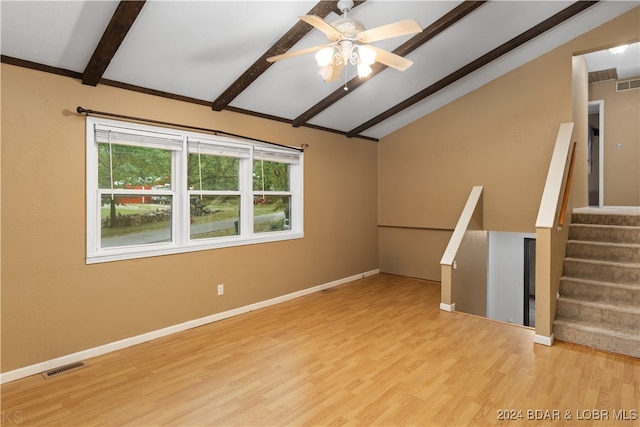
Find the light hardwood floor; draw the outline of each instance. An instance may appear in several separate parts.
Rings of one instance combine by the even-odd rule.
[[[87,367],[46,380],[39,375],[2,385],[2,425],[91,426],[213,425],[222,426],[428,425],[591,426],[640,426],[640,360],[559,342],[550,347],[533,344],[533,330],[458,313],[439,311],[440,284],[404,277],[381,274],[362,279],[327,293],[321,292],[88,360]]]

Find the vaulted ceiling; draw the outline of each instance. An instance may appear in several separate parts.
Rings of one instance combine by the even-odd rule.
[[[299,126],[307,126],[354,137],[378,140],[472,90],[637,6],[639,1],[574,2],[568,1],[357,1],[350,15],[371,28],[406,19],[414,19],[424,30],[420,33],[383,40],[372,44],[414,61],[409,69],[401,71],[376,63],[370,76],[361,80],[355,73],[355,67],[347,67],[347,75],[329,83],[323,81],[312,53],[272,63],[266,60],[269,56],[328,43],[325,34],[297,18],[302,15],[317,15],[329,23],[340,17],[336,1],[78,1],[4,1],[0,2],[2,62],[54,73],[81,80],[86,86],[110,85],[209,106],[213,112],[227,110],[265,117]]]

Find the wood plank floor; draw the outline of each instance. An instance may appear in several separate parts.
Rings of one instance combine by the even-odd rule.
[[[548,426],[640,426],[640,360],[559,342],[550,347],[533,344],[533,330],[458,313],[439,311],[440,284],[427,281],[383,274],[362,279],[325,293],[321,292],[88,360],[87,367],[46,380],[37,375],[2,385],[2,425],[83,426],[206,426],[330,426],[462,425]]]

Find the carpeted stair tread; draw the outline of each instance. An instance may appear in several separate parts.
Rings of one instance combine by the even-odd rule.
[[[633,284],[626,284],[611,282],[602,281],[584,278],[572,277],[566,276],[562,276],[561,281],[565,280],[570,281],[574,281],[583,283],[588,284],[605,286],[609,286],[618,288],[638,290],[640,287]]]
[[[640,358],[640,334],[631,332],[618,331],[605,328],[597,324],[581,321],[569,321],[557,318],[554,322],[554,335],[557,340],[571,342],[577,344],[638,358]]]
[[[630,268],[640,268],[640,263],[629,262],[606,261],[578,258],[566,257],[565,260],[584,263],[597,265],[598,264],[623,267]]]
[[[632,332],[618,330],[614,330],[595,323],[584,321],[571,321],[564,319],[556,319],[554,323],[565,325],[571,325],[581,329],[609,335],[614,336],[633,339],[640,341],[640,336]]]
[[[577,240],[569,240],[567,243],[567,257],[574,258],[608,261],[628,263],[640,263],[640,243],[623,243]]]
[[[599,281],[583,278],[563,276],[560,280],[560,285],[559,292],[561,296],[570,298],[614,304],[628,305],[640,307],[640,286],[629,284],[616,283]]]
[[[578,304],[589,307],[607,310],[615,310],[626,313],[631,314],[640,315],[640,306],[633,304],[614,304],[598,301],[590,301],[579,298],[575,298],[563,296],[561,296],[556,300],[559,302],[564,302],[574,304]]]
[[[617,243],[628,243],[633,244],[640,241],[640,227],[636,226],[603,225],[595,224],[575,224],[571,223],[569,230],[569,240],[594,241]]]
[[[566,257],[564,261],[564,276],[581,278],[640,286],[640,263],[605,261]]]
[[[577,213],[575,211],[572,215],[572,224],[590,224],[611,225],[634,226],[640,226],[640,214],[626,214],[596,213]]]
[[[636,307],[628,305],[616,305],[565,297],[561,297],[557,299],[557,319],[572,321],[581,321],[600,325],[604,328],[631,333],[635,333],[640,335],[640,307]]]

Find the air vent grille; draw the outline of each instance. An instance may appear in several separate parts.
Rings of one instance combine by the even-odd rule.
[[[82,361],[69,364],[43,372],[42,373],[43,377],[46,379],[50,378],[54,376],[69,372],[73,370],[79,369],[87,365]]]
[[[616,84],[616,88],[617,92],[639,89],[640,89],[640,78],[636,79],[623,81],[618,81]]]

